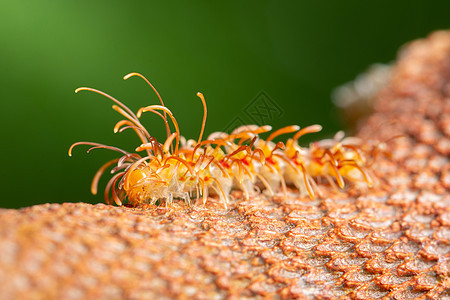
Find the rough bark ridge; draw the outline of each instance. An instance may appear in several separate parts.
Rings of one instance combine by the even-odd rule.
[[[375,299],[379,298],[410,299],[417,298],[450,299],[450,162],[450,32],[437,32],[425,39],[413,42],[402,49],[388,86],[378,96],[374,113],[359,133],[360,137],[384,140],[400,133],[406,136],[387,143],[392,152],[392,161],[382,157],[377,165],[378,185],[371,190],[349,188],[342,192],[324,188],[324,197],[313,201],[290,192],[288,199],[253,198],[248,201],[237,201],[227,213],[222,212],[219,204],[212,201],[205,207],[188,208],[180,203],[169,209],[130,208],[83,204],[48,204],[17,210],[0,210],[0,299],[7,299],[144,299],[184,298],[203,299],[232,299],[272,297],[276,298],[325,299]]]

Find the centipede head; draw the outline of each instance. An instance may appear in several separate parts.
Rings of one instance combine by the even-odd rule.
[[[167,197],[169,193],[168,186],[169,182],[156,173],[157,171],[155,164],[148,164],[128,171],[125,177],[123,188],[127,195],[128,203],[134,206],[141,204],[155,204],[159,200]]]

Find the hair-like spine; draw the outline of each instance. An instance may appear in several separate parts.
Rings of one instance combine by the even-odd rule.
[[[104,172],[110,167],[113,175],[106,185],[104,196],[106,203],[121,205],[126,201],[133,206],[145,203],[154,204],[164,199],[167,206],[175,199],[183,199],[189,206],[193,197],[206,203],[210,190],[217,194],[226,208],[232,188],[243,190],[245,199],[264,188],[271,196],[278,192],[280,186],[283,193],[287,195],[287,184],[293,184],[302,194],[314,198],[319,188],[314,178],[326,178],[329,183],[337,188],[344,188],[346,182],[365,182],[369,188],[373,185],[373,179],[369,168],[370,164],[360,146],[360,141],[355,138],[344,138],[343,133],[339,132],[334,139],[323,140],[312,143],[308,148],[299,146],[298,141],[303,135],[318,132],[323,128],[319,125],[312,125],[301,129],[296,124],[273,131],[265,141],[259,135],[271,131],[271,126],[246,125],[237,128],[230,134],[222,132],[213,132],[206,140],[202,140],[207,118],[207,110],[206,101],[202,93],[196,93],[202,103],[204,112],[201,129],[198,140],[187,140],[181,135],[177,121],[170,109],[166,107],[159,93],[145,77],[138,73],[129,73],[124,79],[136,76],[142,78],[155,92],[161,104],[147,106],[139,109],[136,114],[116,98],[96,89],[84,87],[76,89],[76,93],[83,90],[91,91],[104,96],[114,102],[113,109],[126,118],[116,123],[114,129],[115,133],[130,129],[135,131],[141,143],[135,150],[144,154],[128,152],[116,147],[90,142],[76,142],[68,150],[71,157],[74,146],[83,145],[91,146],[87,152],[99,148],[107,149],[119,152],[122,156],[107,162],[99,168],[92,181],[91,192],[97,194],[99,180]],[[165,126],[167,137],[164,143],[159,143],[139,121],[144,112],[152,112],[162,119]],[[294,133],[286,142],[272,142],[277,136]],[[171,132],[169,121],[173,124],[175,131]]]

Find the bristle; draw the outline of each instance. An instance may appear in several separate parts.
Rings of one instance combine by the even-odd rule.
[[[98,183],[101,177],[105,170],[111,166],[119,161],[119,159],[114,159],[109,161],[100,167],[94,176],[94,177],[91,184],[91,193],[94,195],[96,195],[98,190]]]
[[[172,121],[175,127],[176,136],[174,137],[176,138],[175,153],[176,154],[178,153],[179,141],[180,136],[180,132],[178,124],[175,118],[170,110],[164,106],[156,105],[153,105],[145,107],[139,109],[137,113],[138,118],[140,118],[141,114],[144,112],[151,112],[156,113],[158,114],[157,110],[161,110],[168,114]]]
[[[141,74],[136,72],[132,72],[124,76],[123,79],[126,80],[130,78],[131,77],[136,76],[141,78],[150,86],[157,96],[162,106],[165,106],[163,101],[162,98],[157,90],[150,82],[146,77]],[[167,125],[166,128],[167,137],[171,136],[170,135],[170,129]],[[166,124],[168,124],[167,119],[166,112],[164,112],[164,119]]]
[[[276,137],[280,135],[297,131],[301,128],[300,127],[296,125],[291,125],[277,130],[272,133],[266,140],[267,142],[272,140]]]
[[[198,92],[197,95],[201,100],[203,105],[204,114],[203,117],[201,130],[198,141],[197,143],[199,144],[202,140],[203,135],[205,127],[207,115],[207,108],[205,99],[202,93]]]

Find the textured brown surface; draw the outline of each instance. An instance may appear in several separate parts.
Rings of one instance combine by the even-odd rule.
[[[312,200],[290,193],[287,200],[280,198],[252,198],[248,201],[237,201],[228,212],[221,211],[221,204],[209,200],[206,207],[187,208],[182,202],[171,208],[130,208],[83,204],[48,204],[17,210],[0,210],[0,299],[115,299],[119,298],[138,299],[190,298],[195,299],[232,299],[269,297],[311,299],[317,298],[392,299],[450,299],[450,162],[450,32],[438,32],[423,40],[414,42],[401,51],[389,85],[378,97],[375,113],[360,131],[360,137],[385,140],[400,133],[406,137],[388,142],[393,161],[381,157],[376,169],[379,181],[373,190],[350,188],[342,192],[324,188],[322,199]]]

